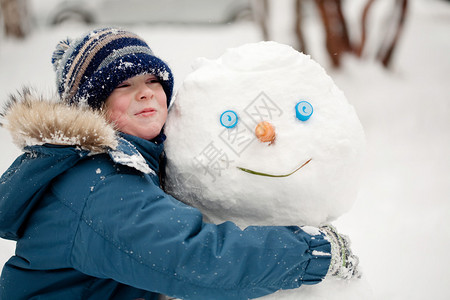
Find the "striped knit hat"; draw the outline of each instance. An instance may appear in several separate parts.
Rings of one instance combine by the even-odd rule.
[[[71,104],[86,104],[96,109],[101,108],[104,102],[116,87],[122,82],[137,75],[148,73],[155,75],[160,81],[166,94],[168,107],[173,91],[173,75],[167,64],[154,55],[152,51],[145,41],[138,36],[130,32],[115,28],[104,28],[91,31],[87,35],[75,40],[65,39],[58,44],[52,56],[52,63],[56,72],[56,81],[59,94],[64,101]]]

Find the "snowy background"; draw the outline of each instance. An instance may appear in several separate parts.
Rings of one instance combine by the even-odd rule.
[[[336,223],[340,231],[347,233],[352,239],[354,252],[359,255],[365,276],[371,284],[377,299],[397,300],[450,299],[450,258],[448,254],[450,243],[450,37],[450,2],[441,0],[412,0],[405,30],[394,58],[393,67],[389,72],[372,60],[370,50],[365,55],[369,58],[361,61],[348,56],[341,70],[332,70],[321,45],[320,27],[313,18],[307,19],[308,30],[307,37],[313,58],[324,66],[355,107],[366,131],[368,146],[361,187],[357,202],[350,212],[340,218]],[[260,40],[261,36],[257,27],[248,20],[231,24],[210,26],[138,25],[126,27],[145,38],[156,54],[164,58],[173,68],[177,88],[189,72],[191,63],[197,57],[217,58],[228,48]],[[32,35],[25,41],[10,40],[0,36],[0,103],[4,102],[9,94],[25,85],[30,85],[49,94],[54,93],[54,76],[50,59],[55,44],[65,36],[77,36],[91,29],[83,25],[71,24],[60,27],[39,27],[34,29]],[[289,14],[291,2],[278,0],[272,15],[273,38],[279,42],[293,43],[293,36],[290,32],[291,20]],[[4,172],[20,152],[12,143],[10,136],[4,129],[0,129],[1,150],[0,161],[0,173]],[[373,43],[376,43],[376,30],[382,23],[382,17],[393,1],[382,0],[371,20]],[[14,243],[0,239],[0,266],[14,253]],[[362,0],[353,0],[346,7],[350,16],[351,25],[357,22]]]

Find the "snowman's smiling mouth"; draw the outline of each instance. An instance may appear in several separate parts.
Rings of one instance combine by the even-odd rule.
[[[256,175],[270,177],[287,177],[293,174],[302,168],[310,162],[311,162],[312,158],[311,158],[308,160],[293,171],[289,173],[285,174],[277,175],[260,172],[249,169],[244,168],[240,167],[236,167],[240,170],[254,175]]]

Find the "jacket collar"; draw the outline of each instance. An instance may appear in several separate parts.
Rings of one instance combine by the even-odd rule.
[[[159,158],[163,150],[163,144],[157,144],[151,141],[145,140],[138,137],[122,133],[121,132],[118,141],[118,145],[116,149],[108,151],[114,162],[132,167],[144,173],[156,175],[159,169]]]

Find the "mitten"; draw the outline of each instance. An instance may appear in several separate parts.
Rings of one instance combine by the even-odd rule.
[[[359,259],[356,255],[353,254],[350,248],[350,239],[346,236],[338,233],[336,229],[331,225],[326,225],[319,228],[325,234],[325,238],[330,242],[331,246],[331,261],[327,276],[334,276],[343,279],[360,278],[361,275],[358,269]]]

